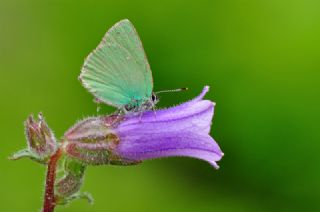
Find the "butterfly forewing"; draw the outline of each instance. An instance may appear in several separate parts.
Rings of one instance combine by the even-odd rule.
[[[84,86],[99,100],[107,104],[120,108],[128,104],[133,100],[140,100],[150,98],[152,93],[153,87],[152,76],[149,64],[146,57],[141,41],[132,23],[128,20],[122,20],[116,24],[108,31],[99,45],[86,59],[80,75],[80,78]]]

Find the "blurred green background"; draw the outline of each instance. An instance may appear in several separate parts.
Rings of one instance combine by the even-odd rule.
[[[13,152],[25,146],[23,122],[30,113],[43,112],[49,125],[59,137],[79,119],[96,114],[96,107],[91,96],[80,84],[77,78],[84,59],[97,45],[108,28],[121,19],[128,18],[134,23],[140,35],[153,71],[155,90],[184,87],[190,87],[188,92],[162,95],[160,107],[170,106],[187,100],[198,94],[204,85],[211,85],[211,90],[207,97],[217,103],[211,135],[217,140],[225,154],[218,172],[205,162],[186,158],[174,158],[148,161],[139,166],[127,167],[90,167],[87,172],[83,190],[91,192],[96,200],[94,206],[79,200],[66,207],[59,207],[56,211],[140,211],[283,211],[319,211],[320,185],[320,134],[319,129],[320,109],[320,0],[279,0],[175,1],[171,0],[153,1],[34,1],[0,1],[0,88],[2,100],[0,106],[1,115],[0,174],[0,211],[40,211],[43,191],[45,168],[28,160],[13,162],[5,159]]]

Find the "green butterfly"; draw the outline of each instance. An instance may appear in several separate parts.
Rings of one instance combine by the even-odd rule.
[[[116,107],[126,113],[130,112],[139,112],[152,109],[158,100],[153,90],[153,80],[150,67],[140,39],[133,25],[129,20],[125,19],[120,21],[109,29],[96,49],[86,58],[80,74],[79,78],[83,85],[89,92],[93,94],[97,101]]]

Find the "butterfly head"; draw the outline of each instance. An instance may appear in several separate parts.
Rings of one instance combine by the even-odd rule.
[[[186,88],[178,88],[180,89],[169,90],[165,90],[156,92],[152,92],[152,93],[150,97],[146,97],[142,99],[138,100],[135,99],[131,100],[131,102],[123,107],[123,111],[126,113],[134,113],[141,112],[149,110],[154,109],[156,104],[159,102],[159,98],[157,94],[161,93],[174,92],[186,91],[188,89]]]
[[[139,109],[139,111],[144,111],[154,109],[155,105],[159,102],[159,99],[157,95],[153,92],[152,93],[150,97],[145,99],[142,103]]]
[[[155,105],[159,100],[154,92],[152,95],[143,99],[139,100],[133,100],[128,104],[123,107],[123,111],[126,113],[134,113],[141,112],[153,109],[155,106]]]

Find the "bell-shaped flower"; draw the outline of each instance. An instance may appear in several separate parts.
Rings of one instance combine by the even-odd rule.
[[[208,92],[209,88],[207,85],[199,96],[190,101],[174,107],[155,111],[147,111],[142,114],[120,115],[104,116],[87,119],[78,123],[65,134],[65,151],[70,157],[76,159],[85,163],[95,165],[106,164],[129,165],[138,163],[144,160],[166,157],[179,156],[185,156],[200,159],[208,162],[216,168],[218,168],[217,162],[222,158],[223,154],[218,145],[210,135],[210,131],[214,109],[214,103],[209,100],[203,100],[204,95]]]

